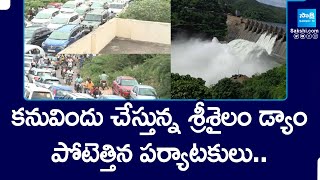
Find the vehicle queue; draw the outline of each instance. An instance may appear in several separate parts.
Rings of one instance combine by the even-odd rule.
[[[104,0],[74,0],[63,3],[65,4],[52,2],[48,4],[46,8],[41,8],[41,10],[32,16],[31,12],[25,20],[25,31],[24,35],[25,41],[24,56],[24,84],[25,88],[24,95],[26,99],[41,100],[84,100],[97,99],[102,100],[115,99],[158,99],[156,92],[153,87],[139,84],[135,78],[127,76],[121,76],[116,78],[112,83],[111,87],[109,88],[107,81],[102,79],[98,86],[94,86],[90,78],[83,79],[77,73],[72,72],[81,68],[85,60],[92,58],[92,55],[56,55],[61,51],[70,45],[123,11],[129,3],[129,0],[120,1]],[[112,92],[108,94],[102,93],[105,87]],[[79,77],[82,80],[80,84]]]

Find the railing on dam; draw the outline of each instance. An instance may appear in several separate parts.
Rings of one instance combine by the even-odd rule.
[[[238,39],[244,39],[249,41],[256,42],[258,41],[262,34],[266,33],[267,35],[271,34],[270,38],[275,37],[277,37],[275,41],[269,43],[274,43],[272,51],[270,55],[275,57],[277,61],[283,64],[287,63],[286,62],[286,24],[282,24],[265,22],[249,19],[241,19],[241,24],[243,24],[242,30],[240,30],[238,37]]]

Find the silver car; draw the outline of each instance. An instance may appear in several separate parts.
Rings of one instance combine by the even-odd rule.
[[[145,100],[151,100],[158,99],[156,91],[153,87],[145,85],[137,85],[133,87],[133,88],[130,92],[130,99]]]

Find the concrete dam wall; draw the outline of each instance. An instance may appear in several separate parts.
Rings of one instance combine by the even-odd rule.
[[[270,56],[274,57],[276,61],[282,64],[286,64],[286,25],[282,24],[263,22],[255,20],[249,19],[245,19],[233,16],[228,16],[227,24],[228,28],[227,42],[236,39],[242,39],[257,43],[260,45],[262,41],[264,46],[268,45],[267,46],[272,48],[271,52],[269,52]]]

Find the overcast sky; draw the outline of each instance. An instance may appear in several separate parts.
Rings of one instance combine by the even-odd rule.
[[[259,2],[274,6],[281,7],[286,7],[286,0],[256,0]]]

